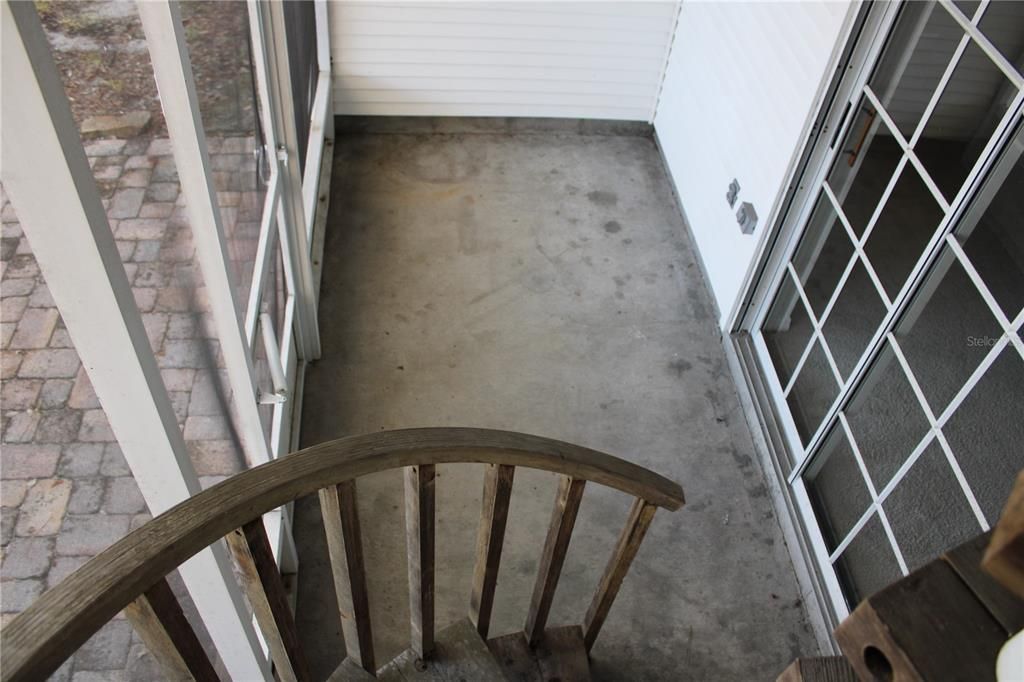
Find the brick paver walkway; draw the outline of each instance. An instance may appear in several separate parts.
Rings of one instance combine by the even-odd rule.
[[[0,302],[2,342],[0,481],[2,563],[0,567],[0,607],[3,623],[106,546],[147,521],[150,516],[49,292],[11,205],[1,192],[3,225],[0,243]],[[142,137],[129,140],[101,140],[85,145],[124,265],[167,389],[202,483],[207,486],[239,470],[242,460],[225,406],[226,381],[220,368],[218,342],[213,336],[184,206],[168,139]],[[210,139],[215,180],[240,288],[248,286],[263,200],[256,186],[252,138]],[[104,628],[59,671],[57,680],[158,679],[161,675],[126,621],[121,617]]]

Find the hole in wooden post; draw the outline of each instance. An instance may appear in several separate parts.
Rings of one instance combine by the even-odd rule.
[[[879,649],[873,646],[869,646],[864,649],[863,656],[865,664],[869,671],[877,682],[890,682],[893,678],[893,669],[891,664],[885,654]]]

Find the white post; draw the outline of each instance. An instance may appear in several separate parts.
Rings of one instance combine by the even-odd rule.
[[[1,5],[3,93],[0,126],[3,182],[49,287],[112,428],[151,512],[156,515],[199,491],[200,487],[151,349],[123,267],[57,71],[33,3],[4,1]],[[218,543],[181,565],[181,575],[231,677],[240,680],[272,679],[224,546]]]

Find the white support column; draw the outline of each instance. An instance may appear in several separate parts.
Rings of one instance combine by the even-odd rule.
[[[296,320],[295,327],[300,357],[307,361],[318,359],[321,353],[317,315],[317,292],[314,286],[310,248],[302,192],[302,176],[299,163],[299,145],[307,142],[298,140],[295,113],[291,99],[292,87],[287,46],[283,2],[259,2],[258,7],[267,41],[265,47],[268,78],[271,84],[269,96],[273,116],[268,125],[274,125],[279,152],[282,156],[282,193],[281,206],[285,219],[281,225],[282,235],[288,234],[285,257],[290,258],[295,278]]]
[[[104,411],[151,512],[157,515],[201,489],[149,343],[50,51],[32,2],[4,2],[0,4],[3,96],[0,123],[2,180]],[[180,568],[181,575],[231,677],[240,680],[272,679],[225,549],[219,543],[193,557]]]
[[[163,0],[138,2],[137,7],[148,45],[155,78],[170,137],[173,153],[189,216],[192,236],[209,297],[216,332],[221,347],[239,421],[246,459],[251,467],[270,461],[269,447],[259,416],[257,389],[249,345],[238,312],[238,296],[228,264],[230,259],[212,175],[202,119],[178,4]]]

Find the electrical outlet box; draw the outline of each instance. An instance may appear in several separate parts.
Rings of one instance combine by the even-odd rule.
[[[743,202],[737,212],[736,217],[738,223],[743,234],[752,234],[756,227],[758,217],[754,208],[750,202]]]
[[[730,208],[734,207],[740,190],[740,186],[735,178],[730,183],[729,187],[726,194],[726,198]]]

